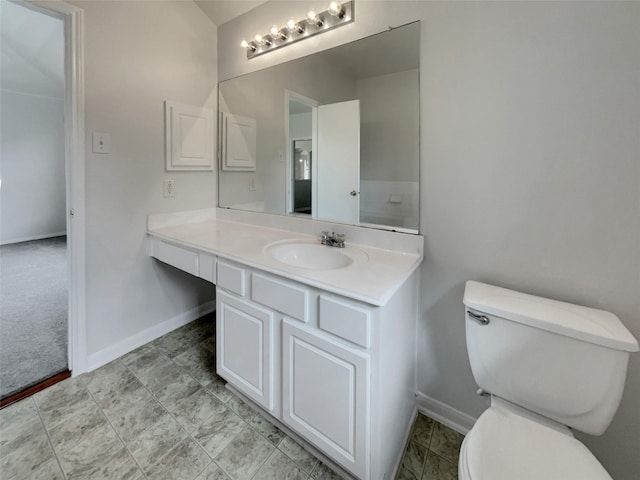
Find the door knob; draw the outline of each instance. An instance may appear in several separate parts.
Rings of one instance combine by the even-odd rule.
[[[354,190],[353,190],[348,194],[351,196],[357,196],[358,194],[359,193]]]

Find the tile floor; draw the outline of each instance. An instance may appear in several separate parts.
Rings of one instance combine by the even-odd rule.
[[[458,480],[458,459],[460,447],[464,436],[420,413],[414,423],[403,457],[400,468],[395,480]]]
[[[98,479],[279,480],[319,480],[340,478],[325,465],[224,387],[224,383],[215,373],[214,315],[210,315],[166,335],[90,373],[69,379],[0,411],[0,479]],[[457,453],[462,436],[420,414],[413,428],[397,479],[456,479]]]

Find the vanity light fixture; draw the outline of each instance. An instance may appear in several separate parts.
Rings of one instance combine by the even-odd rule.
[[[283,28],[273,24],[268,34],[263,35],[258,32],[251,41],[242,40],[241,45],[246,51],[247,59],[260,55],[309,37],[349,23],[354,22],[354,0],[343,3],[336,1],[331,1],[327,10],[317,13],[313,8],[309,10],[303,20],[296,20],[292,16]]]

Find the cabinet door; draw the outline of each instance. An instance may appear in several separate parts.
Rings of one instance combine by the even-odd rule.
[[[269,411],[273,411],[274,405],[273,345],[274,313],[232,296],[218,288],[216,292],[217,313],[216,326],[216,363],[217,373],[228,381],[233,386]]]
[[[339,343],[327,335],[318,334],[305,327],[300,327],[285,318],[283,325],[283,421],[340,465],[361,479],[369,479],[369,356]]]

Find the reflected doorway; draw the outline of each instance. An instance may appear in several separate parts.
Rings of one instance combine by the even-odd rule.
[[[312,215],[312,138],[306,138],[304,139],[293,139],[291,147],[292,157],[292,170],[294,175],[293,188],[293,212],[299,214]]]
[[[292,214],[310,216],[315,218],[316,212],[314,207],[315,203],[317,185],[315,180],[317,172],[317,165],[315,161],[315,150],[316,140],[315,136],[318,101],[289,90],[285,90],[285,118],[287,142],[286,166],[287,188],[286,212]]]

